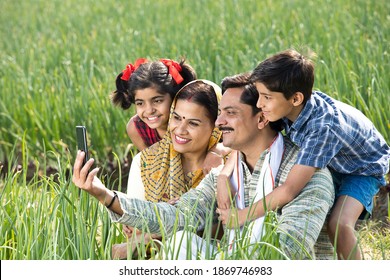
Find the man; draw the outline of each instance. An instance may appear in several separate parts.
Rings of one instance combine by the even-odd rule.
[[[298,150],[288,139],[284,139],[283,150],[278,152],[277,144],[282,136],[278,132],[281,128],[282,122],[269,123],[255,105],[255,100],[258,94],[253,85],[248,84],[247,75],[238,75],[225,78],[222,83],[223,96],[220,105],[220,114],[216,122],[223,134],[223,140],[224,146],[239,151],[241,160],[237,163],[242,165],[242,203],[242,208],[251,206],[254,199],[259,200],[262,196],[264,189],[262,185],[265,180],[268,161],[272,171],[273,159],[278,154],[284,155],[271,178],[277,174],[276,181],[270,180],[271,190],[285,179],[295,160]],[[321,169],[298,197],[281,209],[279,217],[280,222],[276,227],[280,237],[280,245],[288,257],[301,259],[309,257],[306,253],[314,257],[315,250],[318,258],[332,258],[332,253],[329,249],[330,244],[324,229],[321,235],[321,242],[327,242],[328,252],[323,252],[325,245],[319,245],[314,249],[314,245],[325,221],[326,215],[333,203],[334,190],[329,172]],[[218,251],[212,246],[207,246],[205,242],[195,235],[187,232],[178,232],[170,245],[175,248],[173,254],[179,258],[204,258],[211,252]],[[251,223],[238,232],[235,230],[224,232],[240,236],[235,238],[230,236],[229,240],[244,240],[237,247],[246,247],[245,251],[255,257],[259,256],[255,252],[261,249],[254,245],[256,241],[260,241],[263,229],[261,224],[256,229],[256,225],[252,225],[253,232],[246,230]],[[226,183],[232,176],[232,170],[226,166],[221,172],[214,170],[218,175],[219,185],[217,195],[226,197],[228,188]],[[204,192],[204,188],[215,189],[215,183],[205,178],[198,190]],[[226,209],[230,207],[222,204],[224,199],[218,199],[218,207]],[[249,242],[245,240],[245,234],[253,235]],[[231,190],[236,193],[236,206],[241,202],[237,198],[238,190]],[[254,255],[250,250],[254,248]],[[235,169],[233,174],[239,170]],[[230,170],[227,174],[225,170]]]
[[[243,202],[247,208],[254,200],[264,161],[269,153],[269,148],[279,134],[277,130],[273,129],[256,105],[258,94],[253,85],[249,83],[249,74],[242,74],[225,78],[222,83],[223,95],[220,105],[220,114],[216,123],[223,133],[223,145],[239,151],[243,169]],[[87,178],[85,183],[81,182],[77,186],[87,191],[104,203],[109,205],[111,218],[114,222],[118,222],[154,233],[171,235],[175,232],[188,227],[189,220],[196,230],[205,228],[210,216],[217,217],[215,203],[218,178],[221,167],[211,171],[202,181],[197,188],[183,194],[174,206],[167,203],[154,203],[133,199],[129,199],[122,193],[115,193],[98,184],[91,183],[97,172],[91,171]],[[298,259],[315,258],[314,246],[323,226],[334,199],[334,188],[329,170],[323,169],[315,172],[314,176],[298,196],[280,210],[279,221],[277,228],[281,250],[289,258]],[[298,150],[288,139],[284,139],[282,155],[275,180],[275,186],[283,183],[295,160]],[[75,169],[80,167],[83,157],[78,155],[75,165]],[[164,256],[168,258],[176,258],[175,254]],[[89,170],[91,163],[84,168]]]

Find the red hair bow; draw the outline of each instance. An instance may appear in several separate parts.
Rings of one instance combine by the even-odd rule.
[[[174,80],[175,80],[176,84],[180,84],[184,80],[182,76],[178,73],[182,71],[182,68],[180,64],[172,60],[168,59],[160,59],[160,61],[168,67],[169,74],[171,75]]]
[[[121,77],[122,80],[127,81],[129,80],[132,73],[142,64],[147,62],[147,59],[143,58],[140,58],[136,60],[134,65],[133,66],[130,62],[126,67],[122,72],[123,73]]]

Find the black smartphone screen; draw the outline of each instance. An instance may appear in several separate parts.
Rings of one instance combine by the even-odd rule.
[[[83,165],[87,162],[89,158],[87,141],[86,132],[86,127],[84,126],[76,126],[76,133],[77,143],[78,149],[84,151],[85,153],[85,157],[83,163]]]

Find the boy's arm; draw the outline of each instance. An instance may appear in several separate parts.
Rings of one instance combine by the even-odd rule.
[[[234,169],[234,166],[237,160],[238,156],[238,151],[231,151],[229,158],[226,162],[224,166],[218,176],[217,181],[217,189],[216,193],[217,203],[219,209],[229,209],[231,205],[231,202],[235,194],[233,189],[230,183],[230,177]]]
[[[256,219],[265,215],[266,210],[274,210],[283,206],[293,200],[310,180],[317,168],[313,167],[295,164],[292,168],[287,177],[285,183],[276,188],[265,197],[265,201],[266,209],[264,207],[264,198],[256,202],[251,206],[237,211],[238,218],[230,219],[233,221],[238,221],[238,224],[231,224],[229,221],[229,215],[230,209],[223,210],[219,209],[220,219],[223,224],[228,224],[228,227],[233,227],[242,226],[246,221],[250,221]]]

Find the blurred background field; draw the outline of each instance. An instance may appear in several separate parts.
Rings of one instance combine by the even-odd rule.
[[[359,109],[370,118],[389,144],[390,140],[390,52],[390,2],[385,0],[371,1],[360,0],[294,1],[267,0],[263,1],[249,0],[236,1],[230,0],[198,1],[170,0],[121,1],[59,0],[46,1],[36,0],[16,1],[4,0],[0,2],[0,184],[1,202],[0,259],[104,259],[110,256],[104,249],[110,248],[110,244],[121,240],[120,228],[111,226],[104,211],[93,201],[77,192],[69,179],[76,150],[75,125],[87,126],[92,155],[102,168],[101,176],[110,188],[120,188],[126,184],[126,175],[134,150],[126,134],[125,126],[133,110],[123,111],[110,103],[109,94],[115,87],[115,76],[129,63],[140,57],[152,59],[165,58],[179,59],[183,57],[196,69],[198,76],[219,83],[225,76],[253,69],[262,60],[274,53],[292,47],[302,50],[309,48],[317,53],[315,87]],[[388,193],[385,191],[381,217],[388,215]],[[98,228],[96,224],[104,224],[104,230]],[[79,240],[85,233],[89,238]],[[81,215],[86,221],[77,221]]]

